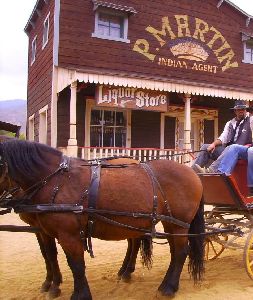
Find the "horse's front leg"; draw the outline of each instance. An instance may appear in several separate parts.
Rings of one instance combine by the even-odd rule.
[[[57,257],[57,253],[58,255],[55,239],[49,236],[42,232],[38,234],[36,234],[38,242],[40,246],[41,252],[44,258],[46,266],[47,273],[46,278],[41,288],[41,292],[49,292],[49,294],[51,298],[55,298],[59,296],[61,292],[60,288],[59,287],[62,282],[62,276],[60,271],[58,262]]]
[[[165,276],[161,284],[158,289],[161,293],[161,294],[165,296],[174,297],[174,296],[177,291],[179,287],[179,281],[182,270],[188,253],[188,245],[187,238],[183,237],[171,237],[169,240],[170,247],[171,253],[171,259],[169,267]]]
[[[89,287],[87,279],[85,273],[85,269],[84,252],[82,243],[79,235],[74,236],[74,234],[67,235],[64,231],[59,238],[59,242],[61,245],[66,255],[67,261],[70,268],[72,272],[74,281],[74,291],[71,297],[71,300],[92,300],[92,296]]]
[[[122,265],[118,273],[118,277],[123,280],[125,281],[129,281],[131,278],[131,272],[132,274],[135,270],[136,260],[140,246],[141,242],[141,239],[128,239],[128,246],[126,254]]]

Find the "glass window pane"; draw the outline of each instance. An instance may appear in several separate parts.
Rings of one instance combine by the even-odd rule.
[[[92,126],[90,129],[90,146],[93,147],[102,147],[102,127],[98,126]]]
[[[102,120],[102,118],[101,111],[99,110],[92,110],[91,113],[91,125],[97,125],[101,124]]]
[[[110,32],[110,28],[105,26],[98,26],[98,32],[100,35],[109,36]]]
[[[104,111],[104,119],[105,125],[109,126],[113,126],[114,125],[114,121],[115,113],[114,111]]]
[[[121,38],[122,37],[123,39],[123,26],[124,22],[123,21],[123,17],[104,14],[99,14],[98,26],[98,30],[99,34],[107,36],[109,36]]]
[[[121,37],[121,32],[120,28],[112,28],[111,26],[110,31],[110,36],[115,37],[121,38],[122,36]]]
[[[113,127],[109,127],[105,126],[104,128],[103,137],[103,147],[114,147],[114,129]]]
[[[116,126],[124,126],[125,124],[124,116],[123,112],[116,112]]]

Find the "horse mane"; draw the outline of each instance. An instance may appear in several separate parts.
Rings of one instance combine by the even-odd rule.
[[[21,176],[28,177],[26,176],[32,177],[33,180],[40,180],[43,172],[49,169],[50,164],[53,164],[49,160],[52,156],[61,157],[63,153],[56,149],[40,143],[20,140],[16,139],[10,139],[12,140],[7,140],[1,143],[0,150],[0,154],[7,163],[8,165],[8,170],[13,179],[16,180]],[[49,153],[52,154],[51,156],[46,155]]]

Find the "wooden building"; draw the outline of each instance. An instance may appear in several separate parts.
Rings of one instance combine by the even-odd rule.
[[[38,0],[24,30],[29,38],[28,110],[28,139],[39,141],[61,149],[71,155],[89,158],[97,155],[141,153],[158,155],[170,151],[198,149],[203,142],[211,142],[222,130],[226,121],[232,117],[233,111],[228,109],[234,106],[234,99],[253,100],[253,17],[243,11],[227,0],[145,0]]]

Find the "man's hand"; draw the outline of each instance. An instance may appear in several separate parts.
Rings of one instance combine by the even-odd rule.
[[[207,148],[208,153],[209,152],[213,152],[214,151],[216,146],[215,145],[213,142],[212,144],[210,144]]]

